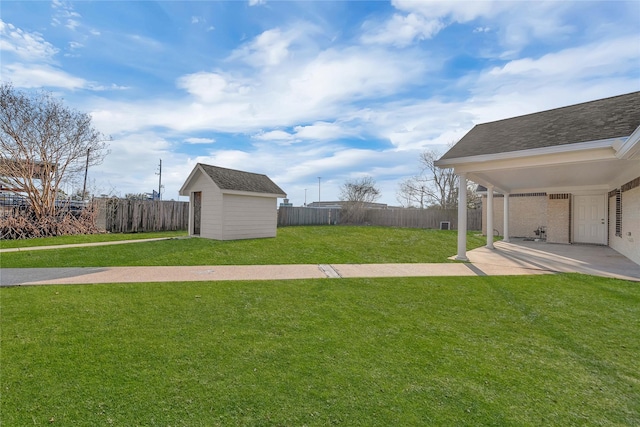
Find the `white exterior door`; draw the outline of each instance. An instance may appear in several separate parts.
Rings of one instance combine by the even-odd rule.
[[[603,195],[592,195],[588,196],[575,196],[574,199],[575,206],[574,211],[574,242],[579,243],[607,244],[607,237],[606,212],[605,208],[606,204],[606,197]]]

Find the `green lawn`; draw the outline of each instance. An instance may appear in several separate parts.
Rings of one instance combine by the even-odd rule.
[[[564,426],[579,425],[615,426],[640,425],[640,334],[640,288],[636,283],[579,275],[546,276],[279,281],[19,287],[0,289],[1,316],[1,424],[8,426],[47,425],[104,426],[377,426],[470,425]]]
[[[112,233],[85,235],[74,235],[14,240],[0,240],[0,249],[58,245],[116,241],[125,240],[135,240],[165,237],[170,238],[187,236],[187,231],[168,231],[164,232],[125,233]]]
[[[180,265],[247,265],[292,264],[359,263],[391,263],[448,262],[447,258],[457,253],[457,231],[355,226],[305,226],[279,228],[277,238],[233,241],[219,241],[197,238],[172,240],[121,245],[3,253],[0,261],[3,268],[48,267],[131,266]],[[471,231],[468,237],[468,250],[486,244],[485,238]]]

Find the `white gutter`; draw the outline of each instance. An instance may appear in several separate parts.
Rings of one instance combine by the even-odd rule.
[[[613,138],[579,143],[565,144],[557,146],[545,147],[533,149],[497,153],[463,157],[448,159],[441,159],[435,162],[436,166],[442,168],[449,168],[458,165],[473,163],[522,158],[544,155],[565,153],[583,151],[607,148],[614,148],[615,143],[625,145],[625,140],[631,140],[630,136],[628,139],[624,138]],[[637,132],[640,139],[639,127],[633,134],[634,136]]]
[[[640,155],[640,126],[638,126],[634,132],[624,141],[614,143],[613,147],[616,151],[616,156],[620,159],[631,159],[636,156]]]

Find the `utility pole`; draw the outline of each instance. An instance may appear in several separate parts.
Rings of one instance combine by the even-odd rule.
[[[318,201],[320,204],[321,198],[321,177],[318,177]]]
[[[86,163],[85,167],[84,182],[82,194],[82,201],[84,202],[86,194],[86,188],[87,180],[88,168],[90,152],[90,148],[88,148],[87,151]]]
[[[159,175],[158,195],[158,200],[161,200],[161,190],[162,186],[161,182],[162,178],[162,159],[160,159],[159,162],[159,172],[156,174]]]
[[[307,190],[306,188],[304,189],[305,193],[304,205],[306,208],[307,204]]]

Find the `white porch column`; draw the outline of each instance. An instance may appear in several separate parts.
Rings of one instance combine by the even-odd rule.
[[[493,209],[493,194],[494,186],[487,186],[487,214],[486,212],[487,219],[486,229],[487,229],[486,239],[487,239],[486,247],[490,249],[494,249],[493,240],[493,228],[494,230],[493,219],[494,214]]]
[[[466,255],[467,233],[467,181],[465,172],[458,175],[459,177],[459,187],[458,191],[459,195],[458,202],[458,249],[456,258],[457,260],[468,261]]]
[[[503,235],[504,233],[503,240],[505,242],[509,242],[509,193],[504,193],[504,223],[503,228],[504,230]]]

